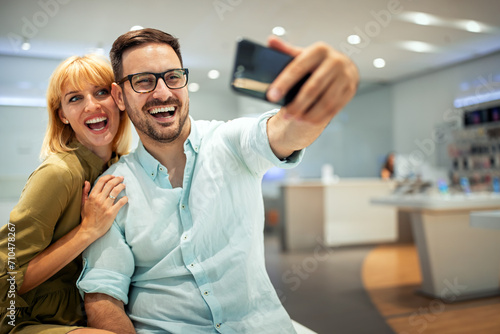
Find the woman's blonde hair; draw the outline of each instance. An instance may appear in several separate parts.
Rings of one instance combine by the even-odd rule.
[[[48,124],[40,155],[42,160],[51,154],[73,150],[69,145],[75,136],[73,129],[69,125],[65,125],[61,120],[59,116],[59,110],[61,107],[61,103],[63,87],[69,85],[73,87],[77,90],[82,90],[85,83],[90,83],[97,86],[103,86],[111,88],[114,78],[110,63],[104,58],[97,55],[91,54],[83,56],[73,56],[63,61],[56,69],[51,76],[47,92],[47,108],[49,117]],[[120,111],[120,122],[118,131],[112,143],[112,150],[118,154],[123,155],[128,153],[131,141],[131,127],[129,118],[125,111]]]

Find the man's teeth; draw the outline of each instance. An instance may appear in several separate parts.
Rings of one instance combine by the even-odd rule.
[[[169,107],[165,107],[157,108],[150,110],[150,114],[155,115],[153,114],[162,113],[170,113],[175,111],[175,107],[171,107],[173,106]]]
[[[99,117],[97,118],[91,119],[86,121],[85,123],[88,124],[93,124],[105,121],[107,120],[107,117]]]

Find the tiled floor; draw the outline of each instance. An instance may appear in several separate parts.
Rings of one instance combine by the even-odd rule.
[[[266,263],[269,275],[286,309],[292,318],[319,334],[347,333],[352,334],[388,334],[393,332],[379,313],[372,303],[362,284],[361,271],[364,258],[373,247],[355,247],[339,249],[331,249],[320,245],[314,250],[310,252],[303,252],[285,253],[281,252],[278,237],[266,234]]]
[[[427,297],[417,293],[421,283],[421,277],[416,247],[412,244],[394,244],[392,245],[380,245],[371,251],[364,260],[362,277],[364,284],[373,302],[387,322],[397,333],[416,334],[487,334],[500,333],[500,296],[494,296],[453,302]]]
[[[272,235],[266,235],[266,264],[271,279],[286,309],[292,318],[319,334],[345,333],[350,334],[388,334],[392,333],[405,334],[500,334],[500,296],[458,302],[449,304],[428,298],[416,293],[421,281],[418,257],[415,246],[411,243],[335,248],[329,248],[318,245],[316,251],[287,253],[281,252],[278,238]]]

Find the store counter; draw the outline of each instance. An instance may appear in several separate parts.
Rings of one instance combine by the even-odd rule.
[[[413,235],[418,252],[422,277],[422,285],[419,291],[428,296],[441,299],[450,302],[467,299],[496,295],[500,294],[499,278],[500,274],[500,231],[481,229],[472,227],[470,223],[470,212],[477,211],[500,209],[500,196],[496,194],[482,193],[481,194],[437,195],[404,195],[373,198],[371,202],[376,204],[396,207],[400,210],[409,212],[413,231]]]
[[[370,178],[341,179],[336,182],[321,182],[321,180],[303,180],[288,182],[282,185],[282,192],[284,216],[284,226],[282,236],[284,250],[312,250],[319,246],[338,246],[360,244],[369,244],[395,241],[397,237],[397,226],[396,209],[372,205],[369,200],[375,196],[384,196],[390,194],[394,188],[394,183]]]
[[[490,229],[496,229],[500,230],[500,211],[485,211],[483,212],[471,212],[470,217],[470,224],[472,227]]]

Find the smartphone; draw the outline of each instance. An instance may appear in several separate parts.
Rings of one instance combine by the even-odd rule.
[[[247,39],[240,39],[237,43],[237,47],[232,76],[230,85],[234,91],[253,97],[270,102],[266,97],[266,93],[270,85],[278,75],[293,59],[293,57],[279,51],[258,44]],[[291,102],[309,76],[308,74],[301,80],[288,92],[284,98],[276,103],[284,106]]]

